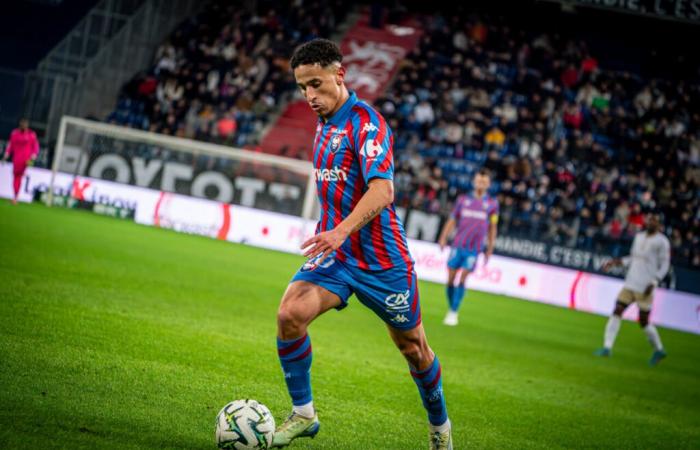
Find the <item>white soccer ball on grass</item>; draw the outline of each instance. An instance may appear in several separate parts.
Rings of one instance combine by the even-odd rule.
[[[216,420],[216,439],[218,448],[239,450],[250,449],[266,449],[270,447],[275,429],[275,421],[269,409],[264,405],[254,400],[247,399],[243,400],[236,400],[227,404],[218,414]]]

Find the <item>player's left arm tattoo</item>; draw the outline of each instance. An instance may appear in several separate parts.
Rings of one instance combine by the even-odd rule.
[[[381,212],[381,208],[373,208],[366,212],[362,217],[360,221],[350,232],[353,233],[358,231],[373,219]]]
[[[386,208],[393,202],[393,185],[391,180],[376,179],[369,182],[369,188],[361,198],[353,210],[338,226],[347,236],[358,231],[379,215]]]

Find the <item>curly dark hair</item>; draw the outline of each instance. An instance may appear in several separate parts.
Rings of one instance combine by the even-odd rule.
[[[341,63],[343,57],[337,44],[329,40],[319,38],[307,42],[301,45],[296,48],[290,62],[292,69],[294,69],[301,65],[314,64],[318,64],[324,67],[335,62]]]
[[[491,173],[489,170],[489,169],[482,167],[477,172],[477,174],[491,178]]]

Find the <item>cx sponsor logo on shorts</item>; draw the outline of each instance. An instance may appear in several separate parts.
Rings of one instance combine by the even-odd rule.
[[[410,294],[410,290],[406,290],[405,292],[392,294],[386,297],[385,302],[386,305],[389,310],[397,312],[406,312],[410,307],[409,302]]]

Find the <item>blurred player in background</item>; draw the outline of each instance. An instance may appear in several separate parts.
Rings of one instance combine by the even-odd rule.
[[[407,361],[427,413],[430,427],[429,442],[430,449],[452,449],[451,429],[443,394],[440,362],[428,344],[422,324],[417,279],[404,231],[393,204],[393,135],[384,117],[344,86],[345,68],[341,65],[342,55],[337,45],[328,40],[316,39],[297,48],[290,61],[297,84],[309,105],[319,117],[313,147],[313,157],[321,214],[315,235],[302,245],[308,260],[294,276],[282,299],[278,313],[278,353],[293,406],[291,415],[275,430],[273,446],[286,446],[295,438],[316,435],[320,425],[313,403],[310,376],[312,349],[307,329],[310,323],[328,310],[345,308],[352,293],[385,322],[392,339]],[[378,380],[376,388],[387,387],[390,380]],[[401,432],[397,427],[384,433]],[[340,338],[337,345],[349,345]]]
[[[13,204],[17,203],[21,182],[27,167],[33,165],[39,151],[39,144],[35,132],[28,128],[28,120],[23,118],[19,123],[19,127],[12,131],[6,149],[4,160],[12,157],[13,167],[13,185],[14,193]]]
[[[454,326],[458,324],[458,311],[466,291],[466,281],[469,275],[474,269],[479,255],[482,251],[484,241],[486,241],[486,250],[484,254],[484,266],[493,252],[496,238],[499,208],[498,202],[487,194],[491,182],[489,172],[482,168],[475,176],[473,181],[474,191],[472,195],[463,195],[459,197],[449,219],[445,224],[440,235],[439,244],[442,251],[446,246],[451,232],[456,228],[447,265],[448,269],[448,279],[446,293],[449,308],[443,322],[445,325]],[[458,284],[454,284],[459,270],[460,271]]]
[[[603,348],[596,351],[597,356],[611,356],[613,346],[620,327],[622,314],[630,304],[636,302],[639,309],[639,324],[648,338],[654,350],[649,364],[655,366],[659,361],[667,356],[656,327],[649,322],[654,290],[666,275],[669,269],[670,261],[670,243],[667,237],[661,233],[661,220],[657,214],[648,214],[646,218],[646,230],[640,232],[635,235],[632,245],[630,255],[624,258],[611,260],[602,269],[607,270],[613,266],[623,265],[628,267],[623,288],[618,296],[614,311],[610,317],[605,328]]]

